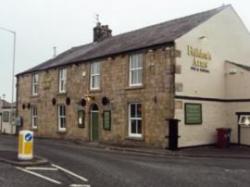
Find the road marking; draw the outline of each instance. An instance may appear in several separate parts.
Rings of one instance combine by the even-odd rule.
[[[92,187],[90,185],[80,184],[73,184],[69,185],[69,187]]]
[[[15,168],[19,170],[30,174],[41,178],[55,184],[59,184],[57,185],[63,184],[61,182],[45,176],[29,170],[19,167],[17,167]]]
[[[57,168],[47,167],[27,167],[24,169],[31,170],[35,170],[48,171],[57,171],[58,169]]]
[[[52,166],[57,168],[62,171],[64,171],[64,172],[69,174],[85,182],[86,182],[89,180],[85,178],[76,174],[77,173],[74,173],[66,169],[54,164],[52,164]]]

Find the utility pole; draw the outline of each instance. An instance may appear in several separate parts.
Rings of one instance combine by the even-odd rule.
[[[7,32],[12,34],[13,36],[13,48],[12,65],[12,77],[11,94],[11,131],[13,131],[13,125],[14,125],[13,123],[15,119],[14,102],[14,98],[15,82],[15,67],[16,51],[16,32],[12,30],[1,27],[0,28],[0,29]]]

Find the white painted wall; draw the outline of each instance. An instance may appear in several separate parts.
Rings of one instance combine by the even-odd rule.
[[[176,74],[176,83],[183,83],[183,92],[176,92],[176,95],[209,98],[218,98],[223,99],[232,97],[233,98],[242,97],[243,95],[235,91],[228,93],[228,89],[232,89],[226,81],[225,74],[225,60],[228,60],[246,64],[250,58],[250,40],[249,33],[238,16],[235,12],[232,7],[228,7],[188,33],[175,41],[176,45],[176,49],[181,51],[181,57],[176,59],[176,64],[181,66],[182,70],[181,74]],[[179,141],[179,146],[181,147],[205,144],[216,143],[216,128],[221,127],[229,127],[233,128],[233,140],[235,143],[236,137],[235,129],[236,123],[232,120],[235,116],[232,110],[227,110],[227,103],[217,102],[204,102],[197,102],[202,103],[203,111],[203,125],[184,125],[184,109],[176,109],[175,117],[181,120],[179,131],[180,138]],[[205,52],[209,52],[212,56],[212,60],[207,62],[210,73],[196,72],[190,69],[192,65],[193,58],[187,54],[187,45],[201,49]],[[207,38],[200,40],[199,38],[204,35]],[[182,100],[184,105],[185,102],[194,102]]]
[[[250,71],[229,63],[225,63],[225,78],[226,82],[225,84],[226,94],[226,98],[231,99],[235,99],[242,98],[249,99],[250,97],[250,83],[249,85],[250,77]],[[249,61],[250,63],[250,58]]]
[[[216,137],[216,128],[218,128],[226,126],[226,123],[224,117],[226,113],[224,105],[224,103],[216,102],[211,102],[203,101],[205,102],[195,101],[185,100],[181,100],[183,103],[183,109],[176,109],[176,117],[177,119],[181,119],[181,121],[179,125],[179,136],[180,134],[179,143],[179,147],[180,147],[209,144],[215,143]],[[191,103],[201,103],[202,105],[203,121],[202,125],[185,125],[184,122],[185,117],[184,114],[184,103]]]
[[[249,82],[250,78],[250,71],[248,71],[240,67],[233,65],[229,63],[226,63],[225,66],[226,72],[225,76],[226,82],[227,98],[233,98],[237,99],[240,98],[249,99],[250,97],[250,86]],[[230,103],[227,103],[226,107],[227,111],[227,123],[233,130],[233,141],[237,143],[237,126],[234,124],[237,124],[237,116],[234,114],[237,112],[250,112],[250,102],[234,102]],[[241,128],[241,144],[250,145],[250,128]],[[235,74],[230,74],[231,70],[235,70]]]
[[[3,122],[2,120],[2,127],[1,131],[2,133],[11,134],[15,134],[16,130],[16,126],[12,126],[11,122],[10,121],[8,122]],[[9,111],[7,112],[11,112],[11,109],[2,109],[2,112]]]

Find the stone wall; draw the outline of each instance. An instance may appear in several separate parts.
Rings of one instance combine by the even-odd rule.
[[[128,80],[129,72],[129,56],[128,54],[111,57],[101,60],[101,89],[98,91],[90,91],[89,85],[90,73],[90,66],[91,62],[67,66],[67,94],[58,94],[58,68],[51,69],[43,72],[39,72],[39,87],[38,96],[34,97],[31,96],[31,84],[32,74],[22,75],[18,77],[18,96],[17,100],[18,104],[18,115],[23,117],[24,121],[24,129],[31,129],[31,110],[27,108],[28,104],[37,106],[38,112],[38,129],[34,131],[37,136],[74,139],[90,140],[89,132],[90,127],[89,118],[91,104],[96,103],[99,108],[99,140],[106,143],[125,144],[129,143],[146,145],[160,147],[165,147],[167,142],[165,136],[168,134],[167,129],[166,118],[172,118],[174,115],[174,90],[173,64],[175,60],[173,49],[167,48],[161,49],[142,51],[144,57],[143,72],[143,86],[136,88],[130,88]],[[142,123],[143,139],[131,139],[128,136],[128,103],[139,101],[142,105]],[[64,104],[67,97],[71,99],[71,104],[66,106],[67,120],[66,132],[62,133],[58,132],[57,117],[57,104]],[[77,119],[77,107],[81,98],[86,98],[87,94],[93,96],[93,100],[87,102],[85,109],[86,114],[85,121],[85,128],[78,128]],[[105,109],[111,110],[112,122],[110,131],[104,130],[102,114]],[[110,99],[110,105],[106,106],[102,106],[101,99],[105,96]],[[56,97],[57,103],[54,107],[51,100]],[[22,106],[25,105],[25,110]]]

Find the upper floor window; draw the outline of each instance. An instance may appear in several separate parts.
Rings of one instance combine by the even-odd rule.
[[[59,105],[58,108],[58,130],[61,131],[65,131],[66,129],[66,109],[65,105]]]
[[[32,129],[37,129],[38,125],[38,119],[37,121],[38,117],[37,108],[36,106],[32,106],[31,109],[31,121]]]
[[[64,69],[60,69],[59,72],[59,93],[65,93],[66,91],[66,85],[67,75],[67,71],[65,67]]]
[[[143,68],[143,55],[141,54],[134,54],[136,55],[131,55],[129,61],[130,61],[129,66],[129,85],[132,86],[141,86],[142,84]]]
[[[100,74],[101,63],[99,62],[94,62],[96,63],[92,63],[91,66],[90,82],[90,89],[92,90],[96,90],[100,89],[100,80],[101,72]]]
[[[32,95],[34,96],[38,95],[38,85],[39,77],[38,73],[36,73],[32,75]]]

